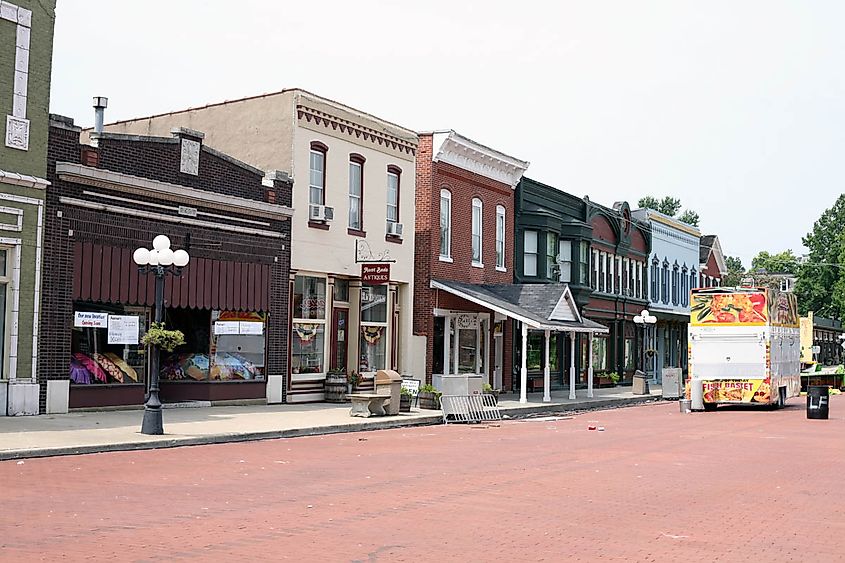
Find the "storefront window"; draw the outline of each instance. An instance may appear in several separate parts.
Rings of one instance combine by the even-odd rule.
[[[339,278],[334,280],[334,287],[333,300],[340,302],[348,302],[349,300],[348,293],[349,285],[348,280]]]
[[[212,311],[211,319],[212,323],[211,347],[209,357],[211,358],[210,377],[211,381],[242,380],[263,380],[265,375],[265,317],[259,313]]]
[[[69,376],[73,385],[124,384],[143,383],[146,369],[146,357],[145,350],[140,341],[147,327],[147,309],[142,307],[125,307],[121,305],[111,305],[77,302],[74,306],[74,325],[71,335],[71,359],[69,369]]]
[[[593,357],[592,359],[594,372],[599,372],[607,370],[607,337],[596,337],[593,341]]]
[[[458,329],[458,345],[459,349],[458,358],[458,373],[476,373],[476,362],[478,350],[477,347],[477,330],[473,328],[471,329]]]
[[[317,323],[308,323],[294,322],[292,333],[291,366],[292,374],[309,373],[324,373],[323,363],[324,343],[324,325]]]
[[[5,358],[6,322],[7,310],[6,304],[7,298],[8,286],[10,281],[7,270],[7,263],[8,249],[0,249],[0,379],[3,379],[5,375]]]
[[[388,289],[386,285],[379,286],[362,286],[361,291],[361,322],[359,342],[359,353],[360,357],[359,368],[360,372],[370,372],[385,369],[387,330],[387,295]]]
[[[544,335],[542,332],[534,331],[529,331],[528,335],[527,346],[526,366],[528,370],[541,370],[543,367],[543,357]]]
[[[296,276],[294,284],[294,308],[293,313],[295,319],[310,319],[325,320],[326,278],[302,276]]]
[[[626,338],[624,344],[624,365],[626,370],[631,370],[635,369],[635,361],[634,344],[634,340],[630,338]]]

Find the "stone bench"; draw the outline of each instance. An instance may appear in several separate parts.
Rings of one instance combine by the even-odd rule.
[[[367,393],[352,393],[345,396],[351,400],[352,405],[350,416],[366,417],[375,416],[382,416],[386,415],[384,407],[385,401],[390,400],[390,396]]]

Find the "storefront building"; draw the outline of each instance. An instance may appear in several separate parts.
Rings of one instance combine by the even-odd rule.
[[[717,235],[705,235],[700,238],[699,263],[699,278],[698,285],[693,287],[722,287],[724,279],[728,272],[724,256],[721,247],[719,239]]]
[[[376,370],[388,368],[408,374],[412,368],[411,340],[413,300],[415,159],[418,142],[417,133],[349,107],[296,88],[275,93],[108,125],[106,131],[148,135],[164,134],[172,127],[188,127],[206,132],[206,142],[258,167],[290,170],[299,187],[293,193],[292,246],[290,285],[290,373],[284,385],[270,391],[271,402],[307,402],[324,400],[324,384],[328,371],[360,374],[364,381],[371,381]]]
[[[566,283],[583,317],[608,328],[607,332],[594,334],[591,351],[589,337],[576,332],[574,349],[561,335],[551,342],[549,353],[552,372],[552,389],[569,387],[568,366],[574,363],[577,372],[576,383],[578,387],[588,386],[590,363],[599,383],[612,381],[606,374],[617,373],[621,382],[629,381],[642,360],[642,337],[631,319],[645,307],[644,282],[644,265],[650,243],[648,226],[632,219],[628,205],[623,202],[608,208],[531,179],[524,177],[517,188],[516,279],[517,283]],[[529,332],[528,355],[529,374],[539,374],[546,356],[541,335]]]
[[[667,368],[680,368],[686,373],[688,360],[687,341],[690,306],[690,290],[700,283],[700,231],[696,228],[659,212],[649,209],[639,209],[634,212],[634,217],[651,225],[652,246],[649,258],[649,311],[658,319],[649,336],[649,360],[646,365],[653,382],[662,382],[662,369]]]
[[[143,404],[149,381],[149,357],[141,340],[151,324],[155,303],[153,275],[140,271],[131,258],[138,247],[150,248],[154,236],[167,235],[174,249],[185,249],[191,256],[187,266],[164,280],[164,327],[183,331],[186,342],[170,353],[161,351],[161,397],[164,402],[197,401],[267,400],[268,382],[285,380],[288,370],[289,271],[292,182],[285,172],[266,173],[207,146],[202,132],[176,128],[170,137],[135,136],[109,133],[90,134],[90,144],[80,144],[80,131],[69,118],[51,116],[46,224],[39,374],[41,412],[58,413],[69,409]]]
[[[414,357],[425,360],[413,373],[441,389],[443,379],[456,375],[480,376],[481,381],[497,389],[511,388],[513,327],[505,312],[494,310],[447,282],[460,282],[471,285],[512,284],[513,277],[514,189],[529,163],[480,144],[451,130],[421,133],[416,165],[416,251],[414,317]]]
[[[0,2],[0,129],[2,136],[0,143],[0,415],[38,414],[37,364],[38,360],[38,330],[43,248],[44,200],[47,184],[47,138],[53,34],[56,0],[13,0]]]

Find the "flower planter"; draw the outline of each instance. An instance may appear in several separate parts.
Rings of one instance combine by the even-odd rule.
[[[411,397],[408,395],[400,395],[400,403],[399,412],[411,412]]]
[[[327,374],[324,386],[325,396],[325,401],[333,403],[342,403],[346,401],[346,393],[347,387],[345,374],[333,374]]]
[[[422,391],[418,393],[419,405],[420,409],[439,410],[440,408],[440,399],[438,394],[431,392],[422,392]]]

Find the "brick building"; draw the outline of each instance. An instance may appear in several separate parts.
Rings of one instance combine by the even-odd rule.
[[[728,272],[724,256],[721,247],[719,239],[717,235],[705,235],[700,237],[699,264],[699,278],[697,287],[719,287],[723,285],[723,281]]]
[[[268,380],[285,379],[288,369],[288,290],[292,183],[285,172],[264,172],[204,145],[202,132],[175,128],[171,137],[148,137],[106,133],[91,134],[91,144],[80,144],[80,129],[69,119],[53,115],[50,128],[47,202],[39,368],[40,412],[64,412],[69,408],[143,404],[148,379],[148,358],[140,340],[150,323],[154,305],[154,275],[141,273],[131,258],[135,249],[150,246],[154,235],[167,234],[174,248],[188,250],[191,260],[178,276],[166,276],[164,325],[184,331],[186,343],[161,358],[161,396],[163,401],[265,399]]]
[[[630,380],[643,351],[642,334],[638,333],[632,320],[647,304],[644,266],[650,242],[648,226],[632,220],[630,209],[625,201],[607,207],[529,178],[523,178],[517,189],[516,282],[536,284],[566,284],[584,317],[606,327],[605,332],[559,334],[552,340],[548,355],[542,348],[542,339],[535,332],[529,339],[529,375],[539,377],[545,357],[550,356],[552,375],[550,383],[552,389],[568,388],[573,392],[573,386],[590,388],[590,371],[594,371],[599,383],[604,373],[617,373],[623,381]],[[573,366],[576,376],[567,377]]]
[[[13,0],[0,2],[0,129],[3,139],[0,143],[0,415],[36,414],[38,410],[38,386],[36,381],[38,321],[39,317],[44,209],[44,195],[46,186],[48,110],[56,0]]]

